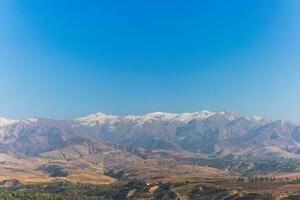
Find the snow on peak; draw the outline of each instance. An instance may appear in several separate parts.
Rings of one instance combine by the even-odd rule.
[[[141,117],[145,120],[154,120],[177,121],[186,122],[190,121],[194,119],[202,120],[206,119],[215,114],[216,114],[215,112],[205,111],[199,111],[201,112],[185,113],[178,113],[180,114],[168,113],[160,112],[150,113],[143,116]]]
[[[223,110],[225,111],[219,112],[219,114],[224,116],[228,119],[230,120],[234,120],[238,117],[237,116],[233,110],[229,109],[227,109]]]
[[[39,118],[35,117],[31,118],[29,118],[22,120],[14,120],[10,119],[0,118],[0,127],[3,127],[14,124],[28,124],[28,125],[36,123],[39,121]]]
[[[91,126],[107,124],[114,124],[114,123],[123,121],[130,122],[134,122],[141,125],[146,122],[149,121],[153,121],[151,122],[158,121],[171,121],[176,122],[174,121],[186,123],[190,121],[195,119],[199,120],[203,120],[208,118],[211,116],[217,114],[214,112],[212,112],[204,110],[206,111],[202,111],[191,113],[181,113],[179,114],[163,112],[154,112],[139,116],[130,115],[122,116],[109,115],[102,113],[97,113],[93,114],[77,119],[78,122],[83,125],[87,125]]]
[[[204,111],[195,112],[191,113],[185,113],[177,114],[176,120],[183,122],[188,122],[195,119],[199,120],[203,120],[208,118],[216,114],[215,112],[212,112],[204,110]]]
[[[37,123],[39,119],[40,118],[34,117],[30,118],[26,119],[21,121],[26,124],[30,124]]]
[[[114,118],[116,116],[111,115],[107,115],[107,114],[101,112],[97,112],[97,113],[86,116],[79,119],[80,120],[87,120],[91,121],[100,120],[105,120],[110,118]]]
[[[0,126],[4,126],[12,124],[16,122],[16,120],[8,119],[4,118],[0,118]]]
[[[93,126],[100,123],[104,123],[108,121],[113,120],[117,118],[117,116],[109,115],[105,115],[107,114],[99,112],[94,114],[93,114],[77,119],[79,122],[85,125],[91,125]]]
[[[161,112],[156,112],[152,113],[149,113],[145,115],[140,117],[143,121],[152,120],[170,120],[177,116],[176,114]]]
[[[257,122],[262,122],[266,120],[265,118],[258,116],[253,116],[249,117],[251,116],[246,116],[245,118],[250,121]]]

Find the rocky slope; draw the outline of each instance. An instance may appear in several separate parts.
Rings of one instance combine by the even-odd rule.
[[[109,177],[104,174],[108,169],[110,176],[116,173],[110,170],[115,170],[118,178],[120,173],[144,178],[157,176],[168,177],[172,174],[178,176],[211,175],[226,176],[230,173],[239,173],[243,175],[254,175],[258,173],[270,173],[274,171],[297,172],[300,161],[300,126],[289,122],[267,120],[260,117],[247,117],[237,115],[229,110],[221,112],[212,112],[206,111],[191,113],[176,114],[166,113],[152,113],[141,116],[115,116],[98,113],[73,120],[58,120],[39,118],[35,118],[23,120],[9,120],[1,119],[0,130],[0,179],[7,178],[15,178],[17,173],[20,180],[27,180],[27,176],[34,177],[38,180],[45,176],[51,178],[53,174],[63,174],[69,179],[74,181],[101,182],[107,183],[114,180]]]
[[[74,120],[55,120],[39,118],[16,121],[11,120],[0,125],[0,152],[20,155],[33,155],[52,150],[61,148],[88,140],[101,141],[133,148],[156,149],[196,152],[212,156],[226,156],[230,155],[239,156],[243,155],[262,156],[280,156],[298,158],[300,153],[300,127],[289,122],[277,121],[271,121],[258,117],[249,117],[239,116],[229,110],[222,112],[212,112],[206,111],[191,113],[176,114],[166,113],[152,113],[141,116],[120,116],[106,115],[102,113],[98,113]]]

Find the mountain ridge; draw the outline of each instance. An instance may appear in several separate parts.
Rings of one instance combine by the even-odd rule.
[[[186,150],[192,152],[197,152],[215,156],[239,155],[242,152],[251,152],[251,144],[257,147],[256,154],[258,151],[266,153],[274,146],[290,156],[300,149],[298,142],[298,134],[299,126],[293,123],[281,121],[273,121],[257,116],[251,117],[238,115],[229,109],[219,112],[212,112],[207,110],[191,113],[174,113],[156,112],[138,116],[130,115],[120,116],[101,113],[96,113],[72,120],[60,120],[41,118],[31,118],[23,120],[12,120],[0,125],[0,146],[11,144],[11,149],[25,145],[23,139],[32,140],[39,135],[44,139],[37,139],[38,142],[46,139],[45,135],[49,135],[49,131],[55,130],[59,130],[57,138],[64,133],[65,137],[86,137],[92,139],[106,141],[115,144],[137,148],[152,149],[175,150]],[[243,144],[247,146],[240,146],[237,144]],[[298,158],[298,153],[293,156]],[[282,156],[282,153],[275,153]]]
[[[113,182],[116,175],[121,171],[124,176],[144,177],[163,176],[167,177],[171,174],[195,176],[195,169],[202,171],[209,171],[209,174],[240,174],[271,173],[275,170],[284,172],[297,171],[300,164],[300,126],[293,123],[278,120],[274,121],[259,117],[239,116],[229,109],[221,112],[202,111],[191,113],[182,113],[178,114],[157,112],[139,116],[121,116],[107,115],[103,113],[97,113],[72,120],[61,120],[42,118],[31,118],[23,120],[5,121],[0,128],[0,177],[6,177],[13,178],[18,171],[24,177],[37,177],[37,181],[46,175],[51,181],[55,173],[67,176],[67,180],[75,181],[106,182]],[[278,164],[272,169],[265,167],[275,160]],[[112,177],[108,177],[105,173],[107,170]],[[258,163],[266,163],[263,167]]]
[[[15,119],[10,119],[2,117],[0,117],[0,126],[10,125],[11,124],[19,122],[28,122],[35,121],[38,119],[43,119],[67,121],[98,121],[110,119],[122,118],[132,120],[144,118],[142,119],[148,119],[160,117],[171,118],[177,118],[177,120],[187,121],[191,120],[195,118],[204,119],[213,115],[218,114],[223,114],[229,116],[227,117],[232,117],[236,115],[234,111],[230,109],[226,109],[223,111],[216,112],[214,111],[205,110],[193,112],[174,113],[168,112],[152,112],[141,115],[115,115],[107,114],[102,112],[98,112],[86,115],[78,118],[70,119],[57,119],[53,118],[37,117],[32,117],[24,119],[17,120]],[[244,116],[252,120],[257,120],[257,121],[261,120],[266,118],[264,118],[259,116]]]

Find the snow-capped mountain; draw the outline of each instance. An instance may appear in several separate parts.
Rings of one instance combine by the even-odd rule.
[[[89,135],[91,135],[95,138],[100,138],[115,143],[124,145],[148,148],[178,149],[181,149],[175,141],[177,128],[184,126],[194,120],[201,121],[217,115],[225,118],[229,120],[234,120],[236,116],[233,112],[226,110],[227,111],[219,112],[202,111],[191,113],[184,113],[178,114],[162,112],[156,112],[138,116],[126,115],[128,116],[121,116],[107,115],[103,113],[98,113],[86,116],[75,120],[81,125],[89,127],[88,129]]]
[[[184,113],[176,114],[172,113],[160,112],[149,113],[144,115],[138,116],[131,115],[121,116],[109,115],[102,113],[98,113],[90,115],[77,119],[75,119],[81,123],[81,124],[91,126],[102,125],[108,123],[112,124],[115,123],[123,121],[131,122],[139,124],[142,124],[148,122],[160,121],[179,122],[186,123],[192,120],[199,119],[197,120],[202,120],[207,119],[207,118],[216,114],[223,114],[230,118],[232,117],[232,114],[227,113],[223,112],[218,113],[214,112],[206,111],[199,111],[201,112],[188,113]]]
[[[18,152],[21,154],[33,154],[51,149],[59,148],[69,143],[77,138],[87,138],[94,141],[103,141],[129,147],[148,149],[158,149],[197,152],[210,155],[218,156],[250,154],[257,155],[284,155],[288,157],[300,157],[300,130],[299,126],[291,123],[279,121],[271,121],[258,116],[252,117],[240,116],[229,110],[219,112],[202,111],[191,113],[182,113],[178,114],[161,112],[150,113],[139,116],[131,116],[133,115],[121,116],[109,115],[102,113],[97,113],[73,120],[57,120],[41,118],[34,118],[23,120],[1,120],[0,133],[0,152]]]
[[[15,123],[17,121],[15,120],[3,118],[0,117],[0,127],[3,126],[4,126]]]
[[[91,174],[87,177],[105,177],[105,169],[122,169],[134,174],[139,173],[144,174],[144,170],[152,171],[157,169],[160,177],[162,170],[170,170],[185,176],[189,168],[193,174],[196,167],[224,170],[228,173],[238,173],[247,174],[256,172],[267,173],[279,170],[295,170],[300,162],[300,126],[289,122],[277,121],[272,121],[259,117],[240,116],[229,110],[220,112],[202,111],[190,113],[181,113],[177,114],[161,112],[150,113],[139,116],[119,116],[97,113],[72,120],[60,120],[41,118],[31,118],[23,120],[1,120],[0,133],[0,173],[6,175],[4,170],[9,170],[12,178],[16,178],[14,174],[21,174],[26,178],[38,175],[41,179],[48,176],[52,173],[43,169],[48,166],[57,166],[70,174],[65,178],[77,180],[77,174]],[[264,166],[257,168],[257,163],[280,160],[281,164],[271,169]],[[294,165],[285,165],[293,160]],[[173,166],[177,166],[176,171]]]

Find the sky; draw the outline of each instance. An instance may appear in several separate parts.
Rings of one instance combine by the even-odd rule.
[[[258,115],[276,119],[282,119],[300,122],[300,0],[188,0],[127,0],[92,0],[88,1],[70,0],[63,1],[59,0],[0,0],[0,116],[10,118],[19,119],[36,116],[61,119],[77,117],[97,112],[121,115],[132,114],[138,115],[150,112],[192,112],[202,110],[219,111],[229,107],[242,115]]]

